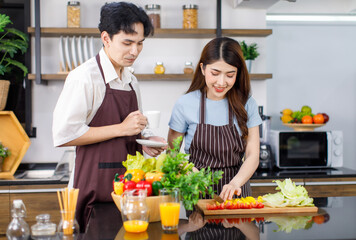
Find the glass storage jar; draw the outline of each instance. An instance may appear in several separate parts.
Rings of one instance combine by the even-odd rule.
[[[165,67],[163,66],[163,62],[157,62],[155,67],[154,69],[154,73],[157,74],[164,74],[165,72]]]
[[[70,28],[79,28],[80,26],[80,2],[78,1],[68,1],[67,8],[67,27]]]
[[[183,5],[183,28],[186,29],[193,29],[198,28],[198,5],[192,4],[185,4],[187,5]]]
[[[184,71],[183,70],[184,74],[192,74],[194,73],[194,69],[192,63],[193,62],[187,62],[189,61],[185,62]]]
[[[37,223],[36,224],[31,226],[31,235],[32,239],[56,239],[56,224],[51,222],[50,221],[50,215],[48,214],[41,214],[36,216]]]
[[[149,17],[154,28],[161,28],[161,18],[160,20],[161,9],[160,5],[156,4],[147,4],[149,5],[145,5],[145,9],[147,14]]]

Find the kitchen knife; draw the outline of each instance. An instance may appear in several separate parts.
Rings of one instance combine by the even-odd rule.
[[[224,201],[220,196],[214,193],[213,194],[212,196],[214,200],[220,203],[223,203]],[[208,195],[208,189],[206,186],[206,191],[205,191]]]
[[[220,203],[224,203],[224,201],[219,195],[215,194],[213,194],[213,199],[218,202]]]

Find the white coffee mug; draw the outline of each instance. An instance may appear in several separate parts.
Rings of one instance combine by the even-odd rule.
[[[148,123],[147,128],[151,129],[155,129],[159,127],[160,117],[160,111],[146,111],[142,114],[147,117]]]

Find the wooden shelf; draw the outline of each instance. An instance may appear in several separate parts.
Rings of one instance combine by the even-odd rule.
[[[135,74],[136,78],[140,81],[179,81],[177,80],[190,81],[194,75],[190,74],[164,74],[160,75],[156,74]],[[42,80],[56,81],[57,80],[65,80],[67,76],[67,73],[60,73],[56,74],[42,74]],[[255,74],[250,74],[250,79],[253,80],[263,80],[270,79],[272,78],[272,74],[266,73],[267,74],[261,73]],[[36,76],[36,74],[28,74],[28,79],[31,80],[35,80]]]
[[[155,29],[155,35],[151,38],[212,38],[216,37],[216,29]],[[41,36],[44,37],[74,36],[87,36],[100,37],[100,31],[96,28],[41,28]],[[230,36],[253,37],[265,37],[272,34],[272,29],[222,29],[222,36]],[[35,31],[35,27],[28,27],[28,34],[34,35]]]

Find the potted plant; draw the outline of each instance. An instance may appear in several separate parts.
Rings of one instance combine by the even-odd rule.
[[[3,76],[6,74],[14,73],[15,69],[20,69],[24,74],[25,77],[29,70],[20,62],[15,59],[16,54],[25,54],[28,48],[28,36],[24,33],[19,30],[12,28],[6,28],[7,25],[12,23],[9,17],[5,14],[0,14],[0,75]],[[0,80],[0,110],[4,109],[6,104],[9,86],[9,80]]]
[[[0,141],[0,173],[2,170],[2,166],[5,159],[7,157],[11,155],[11,153],[9,149],[3,146],[3,145]]]
[[[257,48],[258,48],[256,43],[253,43],[249,45],[246,44],[245,41],[242,41],[241,43],[241,47],[243,54],[243,55],[245,59],[248,71],[249,72],[251,72],[251,62],[257,58],[260,54],[258,53]]]

